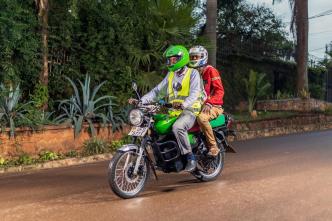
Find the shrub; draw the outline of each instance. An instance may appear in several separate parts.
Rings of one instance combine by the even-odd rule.
[[[65,157],[71,157],[69,158],[77,157],[79,155],[77,151],[75,150],[71,150],[69,151],[63,155],[65,155]]]
[[[56,153],[52,151],[46,151],[48,150],[44,151],[43,151],[39,153],[39,160],[43,162],[46,161],[55,160],[59,159],[59,155]]]
[[[111,147],[110,143],[107,142],[101,139],[94,137],[84,142],[83,147],[83,152],[82,150],[83,155],[89,155],[100,154],[105,153],[110,151]]]
[[[30,165],[36,162],[36,160],[29,155],[25,153],[24,153],[22,154],[21,154],[16,162],[17,165]]]
[[[7,162],[6,159],[0,156],[0,166],[2,166],[6,165]]]

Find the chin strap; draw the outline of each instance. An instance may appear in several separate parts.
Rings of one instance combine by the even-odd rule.
[[[173,72],[178,75],[179,75],[186,71],[186,67],[182,67],[182,68]]]

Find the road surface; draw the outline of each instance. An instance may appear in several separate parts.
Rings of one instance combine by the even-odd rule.
[[[138,198],[127,200],[120,199],[111,192],[107,183],[106,173],[108,162],[103,162],[78,166],[37,171],[26,173],[0,175],[0,221],[34,221],[73,220],[88,221],[107,220],[111,221],[120,220],[182,220],[227,220],[288,220],[292,221],[299,220],[327,221],[332,219],[332,131],[324,131],[279,137],[258,139],[233,143],[239,153],[226,155],[225,167],[222,176],[213,182],[207,183],[198,182],[195,178],[186,173],[176,174],[161,174],[158,182],[152,177],[144,192]]]

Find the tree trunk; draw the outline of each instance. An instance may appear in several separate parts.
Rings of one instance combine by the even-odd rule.
[[[308,92],[308,70],[307,66],[308,60],[308,32],[309,28],[308,11],[308,0],[296,0],[295,4],[296,10],[296,24],[297,44],[296,48],[297,76],[297,92],[299,93],[304,90]]]
[[[211,66],[216,66],[216,52],[217,48],[216,39],[217,17],[217,0],[207,0],[207,7],[206,18],[207,18],[205,31],[204,35],[208,38],[211,44],[209,48],[208,49],[209,54],[208,59],[209,64],[213,65]]]
[[[47,0],[36,0],[36,4],[38,9],[38,15],[41,26],[42,46],[42,69],[40,73],[39,79],[41,84],[47,88],[48,88],[49,75],[48,56],[48,21],[49,1]],[[48,109],[47,101],[46,101],[42,108],[44,110]]]

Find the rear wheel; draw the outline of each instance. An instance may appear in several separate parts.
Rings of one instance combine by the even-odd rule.
[[[224,166],[225,154],[224,148],[221,148],[220,152],[219,153],[216,157],[209,156],[207,155],[203,156],[198,160],[197,164],[197,168],[192,174],[198,179],[202,181],[210,181],[214,180],[220,175],[222,171]]]
[[[146,157],[142,157],[138,169],[137,173],[135,176],[134,171],[136,160],[138,156],[136,152],[132,151],[125,152],[117,152],[111,161],[109,165],[108,172],[108,178],[109,184],[111,188],[114,193],[122,198],[132,198],[137,196],[144,188],[150,172],[150,168],[145,158]]]

